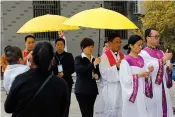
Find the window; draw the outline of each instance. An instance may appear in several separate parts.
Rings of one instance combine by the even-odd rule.
[[[122,14],[125,16],[127,16],[127,1],[105,1],[104,3],[104,7],[108,9],[113,10]],[[128,37],[128,35],[127,30],[105,30],[105,38],[107,41],[108,35],[109,35],[114,32],[117,32],[121,37],[121,39],[127,39]]]
[[[60,13],[60,1],[33,1],[33,17],[35,17],[47,14],[52,14],[59,15]],[[58,38],[58,32],[44,32],[42,33],[35,33],[34,36],[35,36],[37,40],[56,40],[54,39]]]
[[[133,1],[133,14],[137,14],[138,12],[138,1]]]

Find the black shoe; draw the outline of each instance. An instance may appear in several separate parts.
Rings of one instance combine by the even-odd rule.
[[[175,116],[175,107],[173,107],[173,113]]]

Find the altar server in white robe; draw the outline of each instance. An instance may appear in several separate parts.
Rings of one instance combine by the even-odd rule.
[[[24,63],[24,62],[21,49],[17,47],[13,46],[9,47],[5,52],[5,53],[8,63],[8,65],[4,73],[4,79],[3,86],[5,90],[7,93],[8,94],[10,90],[12,84],[16,76],[25,72],[29,70],[30,69],[27,65],[23,65]]]
[[[146,103],[148,108],[147,108],[150,114],[150,112],[152,113],[152,117],[173,117],[173,113],[171,100],[168,89],[172,87],[172,81],[171,77],[172,69],[172,65],[170,62],[166,62],[172,58],[172,53],[169,53],[168,51],[165,53],[157,48],[158,45],[160,40],[158,31],[157,31],[154,29],[147,29],[145,32],[145,37],[147,45],[147,47],[142,50],[140,54],[143,57],[145,62],[153,64],[154,68],[155,68],[152,74],[153,92],[153,97],[151,100],[147,99],[148,102]]]
[[[115,33],[113,33],[108,37],[109,45],[109,49],[105,51],[106,52],[102,54],[101,59],[101,63],[99,64],[99,68],[101,75],[101,80],[99,86],[99,94],[96,101],[95,106],[95,117],[121,117],[121,108],[122,102],[121,91],[121,87],[119,78],[119,74],[120,62],[124,57],[124,56],[120,51],[121,44],[121,40],[119,35]]]
[[[128,43],[125,47],[124,45],[124,49],[128,49],[128,53],[122,61],[120,67],[120,73],[119,71],[120,80],[122,88],[122,98],[123,102],[122,107],[122,117],[149,117],[149,114],[146,109],[146,97],[150,98],[151,100],[152,96],[152,90],[151,83],[149,83],[150,79],[149,74],[153,71],[154,67],[151,65],[147,65],[144,61],[142,57],[138,55],[140,52],[142,48],[142,45],[143,41],[141,37],[137,35],[133,35],[129,38]]]

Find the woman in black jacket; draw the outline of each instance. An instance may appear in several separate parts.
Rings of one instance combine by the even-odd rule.
[[[50,68],[51,70],[51,65],[54,54],[52,45],[46,42],[42,42],[37,45],[34,49],[32,54],[33,60],[34,68],[16,77],[13,83],[8,96],[5,102],[5,111],[8,113],[12,113],[12,117],[63,117],[68,104],[68,87],[66,82],[62,79],[61,79],[54,75],[51,75]],[[43,85],[43,88],[39,88],[42,86]],[[46,83],[45,85],[42,84]],[[42,89],[39,91],[37,90]],[[38,92],[37,94],[35,93]]]
[[[93,111],[94,105],[98,91],[96,81],[97,80],[100,78],[100,72],[99,74],[98,64],[100,63],[100,59],[99,57],[95,58],[92,55],[92,54],[94,47],[94,42],[93,40],[88,38],[84,38],[81,42],[80,46],[81,46],[82,51],[83,51],[81,55],[77,56],[75,59],[75,69],[77,77],[75,87],[75,92],[77,100],[79,104],[82,115],[82,117],[93,117]]]

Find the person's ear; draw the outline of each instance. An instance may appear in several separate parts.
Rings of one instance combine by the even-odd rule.
[[[19,64],[24,64],[24,60],[21,58],[19,58],[18,62],[19,60]]]
[[[133,47],[133,45],[129,44],[129,48],[132,49]]]

